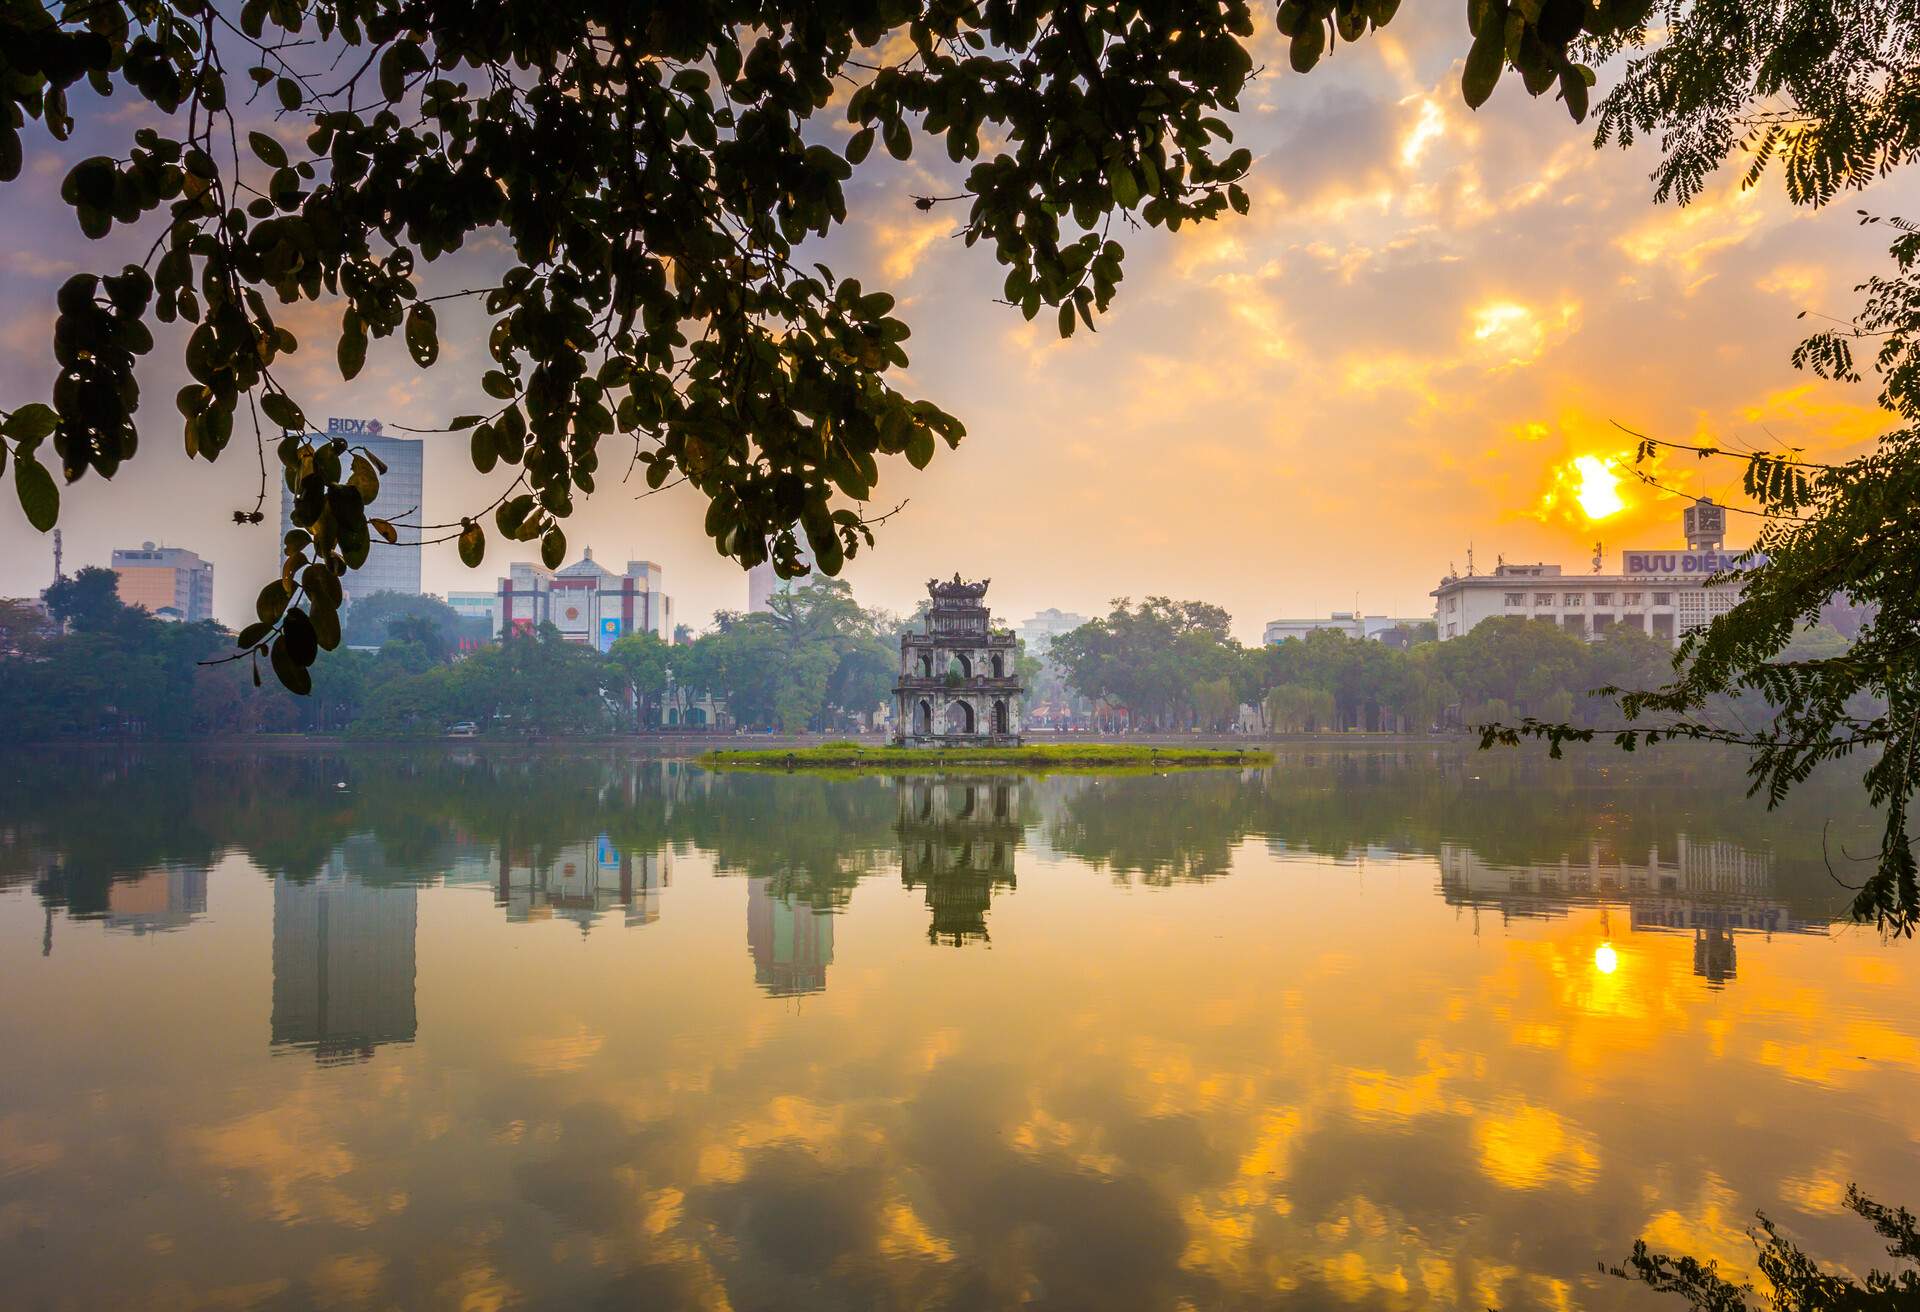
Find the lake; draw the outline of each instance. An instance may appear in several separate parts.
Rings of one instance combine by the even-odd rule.
[[[1680,1308],[1600,1271],[1639,1238],[1747,1271],[1756,1208],[1822,1260],[1864,1271],[1885,1247],[1841,1202],[1850,1181],[1886,1201],[1920,1205],[1920,947],[1837,921],[1875,837],[1846,778],[1817,778],[1774,814],[1746,798],[1738,761],[1683,747],[1631,757],[1596,748],[1567,761],[1457,747],[1283,749],[1271,769],[1170,774],[813,777],[726,773],[624,751],[492,752],[432,749],[82,750],[0,756],[0,1260],[7,1308],[1000,1307]]]

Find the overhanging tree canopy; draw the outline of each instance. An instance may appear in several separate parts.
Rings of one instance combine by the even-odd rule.
[[[106,275],[78,274],[59,290],[52,402],[5,410],[0,445],[29,522],[45,531],[58,517],[59,483],[115,475],[139,445],[137,361],[153,349],[152,321],[182,324],[189,383],[174,397],[188,454],[213,461],[241,431],[276,446],[298,525],[241,641],[301,691],[317,649],[338,643],[339,577],[394,528],[365,514],[382,472],[369,452],[279,437],[306,421],[277,368],[301,346],[280,319],[302,300],[339,305],[339,372],[357,374],[371,339],[399,335],[421,368],[439,358],[438,301],[472,296],[487,314],[487,409],[447,423],[469,434],[475,468],[501,476],[492,529],[562,560],[565,517],[600,478],[605,438],[656,487],[683,479],[709,501],[705,528],[723,554],[800,574],[797,528],[828,575],[872,536],[864,506],[885,455],[923,466],[964,432],[958,419],[891,386],[909,332],[889,297],[804,260],[801,243],[847,220],[844,183],[877,143],[903,159],[927,136],[966,163],[964,240],[988,243],[1007,272],[1000,292],[1029,319],[1049,307],[1063,336],[1111,304],[1125,253],[1108,232],[1114,215],[1170,229],[1249,206],[1239,182],[1253,162],[1224,121],[1253,74],[1254,9],[1236,0],[1052,4],[1042,0],[845,0],[479,5],[428,0],[248,0],[235,11],[198,0],[90,0],[49,9],[22,1],[0,6],[0,182],[19,177],[34,120],[59,140],[73,132],[70,88],[146,101],[165,123],[135,130],[124,154],[80,160],[61,191],[90,237],[128,226],[154,237],[146,259]],[[1632,53],[1600,111],[1601,136],[1667,131],[1662,190],[1685,198],[1728,151],[1757,98],[1787,99],[1797,116],[1764,126],[1763,154],[1784,149],[1795,191],[1818,200],[1911,156],[1914,89],[1909,74],[1856,75],[1912,44],[1911,5],[1728,0],[1471,0],[1462,93],[1478,107],[1506,69],[1584,118],[1596,59]],[[1297,72],[1393,18],[1399,0],[1284,0],[1275,17]],[[420,272],[483,231],[497,231],[513,253],[492,286],[434,294]],[[487,527],[471,516],[444,527],[470,566],[483,558]],[[854,131],[838,150],[823,121],[842,112]]]

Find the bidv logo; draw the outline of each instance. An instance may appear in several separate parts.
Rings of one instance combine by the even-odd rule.
[[[327,431],[330,436],[353,436],[357,435],[380,436],[383,430],[382,422],[377,419],[329,418],[327,422]]]

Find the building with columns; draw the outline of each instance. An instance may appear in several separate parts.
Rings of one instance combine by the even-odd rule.
[[[1600,573],[1601,557],[1596,551],[1593,574],[1566,574],[1558,564],[1499,564],[1491,574],[1450,575],[1433,591],[1437,637],[1442,641],[1463,636],[1485,620],[1506,616],[1548,622],[1584,638],[1597,638],[1616,625],[1634,628],[1669,643],[1731,609],[1741,594],[1737,573],[1761,563],[1758,555],[1724,550],[1725,508],[1704,498],[1684,511],[1685,550],[1630,550],[1623,553],[1620,572]]]
[[[926,631],[901,634],[901,661],[893,705],[896,744],[934,746],[1006,746],[1020,743],[1022,686],[1017,669],[1018,645],[1012,631],[993,628],[983,598],[991,580],[965,584],[957,573],[949,583],[930,579]]]

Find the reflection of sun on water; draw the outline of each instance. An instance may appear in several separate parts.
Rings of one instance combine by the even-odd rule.
[[[1614,974],[1618,966],[1618,957],[1615,949],[1610,942],[1603,942],[1594,952],[1594,966],[1601,974],[1610,975]]]

